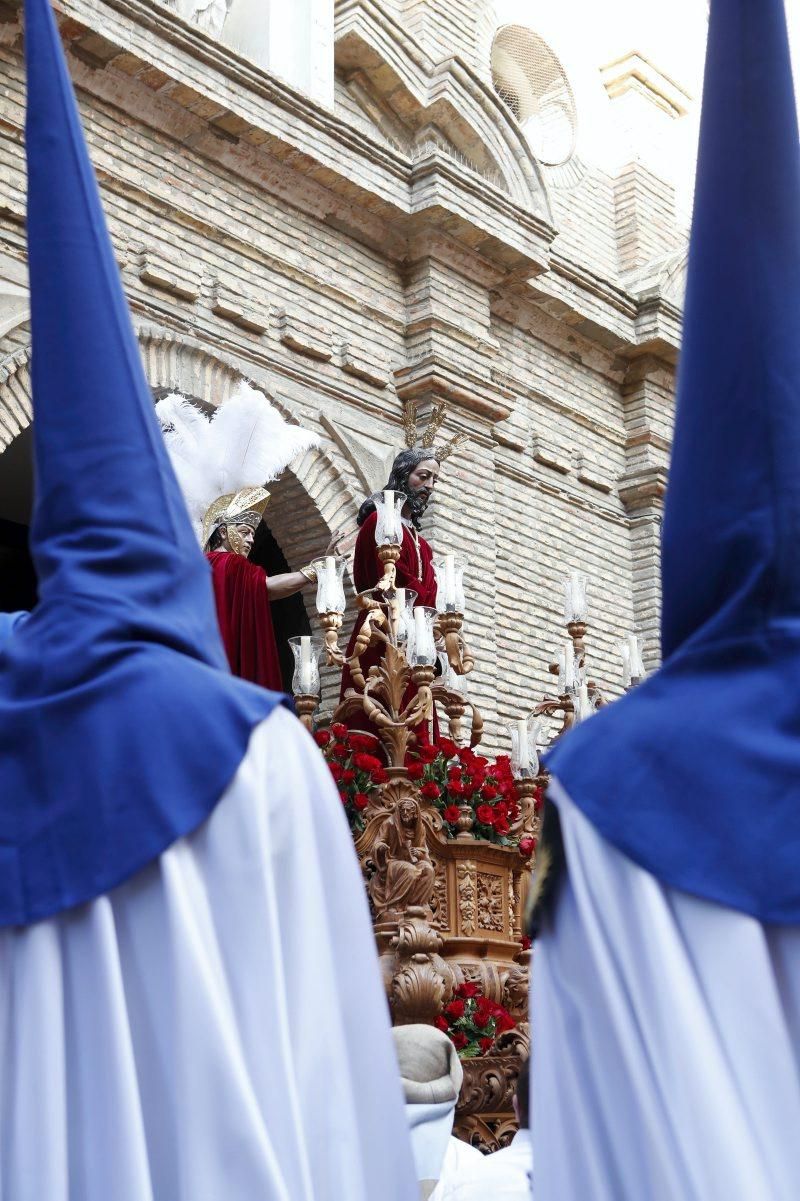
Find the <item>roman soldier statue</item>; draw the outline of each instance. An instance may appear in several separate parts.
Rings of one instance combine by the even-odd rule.
[[[168,449],[203,548],[211,566],[218,621],[231,670],[237,675],[272,690],[282,690],[280,664],[269,603],[289,597],[317,581],[313,566],[271,576],[248,558],[270,494],[262,485],[277,478],[287,466],[319,443],[316,434],[285,422],[266,397],[242,380],[230,398],[207,417],[196,404],[174,393],[166,397],[155,406]],[[339,535],[335,534],[324,554],[333,554]]]

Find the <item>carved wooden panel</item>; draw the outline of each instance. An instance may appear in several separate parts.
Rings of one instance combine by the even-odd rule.
[[[477,895],[476,866],[474,862],[466,860],[458,863],[457,872],[457,885],[460,931],[467,935],[473,935],[476,929],[477,919]]]
[[[477,892],[478,924],[481,929],[501,933],[505,931],[503,896],[503,878],[497,873],[479,872],[477,876]]]

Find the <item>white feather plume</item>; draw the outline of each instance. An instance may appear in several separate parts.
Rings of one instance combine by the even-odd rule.
[[[170,457],[193,522],[199,522],[212,502],[219,496],[246,487],[263,486],[278,478],[285,468],[321,442],[313,432],[285,422],[266,396],[242,379],[228,400],[219,405],[210,417],[189,401],[177,394],[171,394],[157,403],[156,409]]]

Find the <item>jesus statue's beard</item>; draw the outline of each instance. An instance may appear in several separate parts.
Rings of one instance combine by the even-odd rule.
[[[418,529],[420,526],[422,517],[427,507],[430,500],[430,491],[426,489],[411,490],[406,488],[406,493],[408,500],[411,520],[414,527]]]

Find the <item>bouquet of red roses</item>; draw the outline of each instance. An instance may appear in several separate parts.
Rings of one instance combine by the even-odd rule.
[[[436,807],[442,815],[445,834],[454,838],[459,832],[459,822],[465,814],[470,822],[469,828],[473,836],[502,845],[515,845],[510,826],[520,817],[519,800],[509,758],[502,755],[493,761],[476,754],[470,747],[459,748],[450,739],[441,738],[433,743],[418,734],[417,747],[408,755],[406,766],[411,779],[420,782],[420,795]]]
[[[340,794],[352,832],[359,835],[364,829],[364,814],[376,789],[389,779],[381,760],[375,753],[379,748],[378,739],[372,735],[349,731],[343,723],[334,723],[330,728],[317,731],[314,736],[317,744],[322,750]]]
[[[443,1014],[436,1018],[434,1024],[450,1037],[461,1058],[473,1058],[491,1053],[494,1044],[499,1035],[516,1027],[516,1021],[506,1009],[481,993],[476,983],[463,983],[456,991],[454,999],[445,1006]]]

